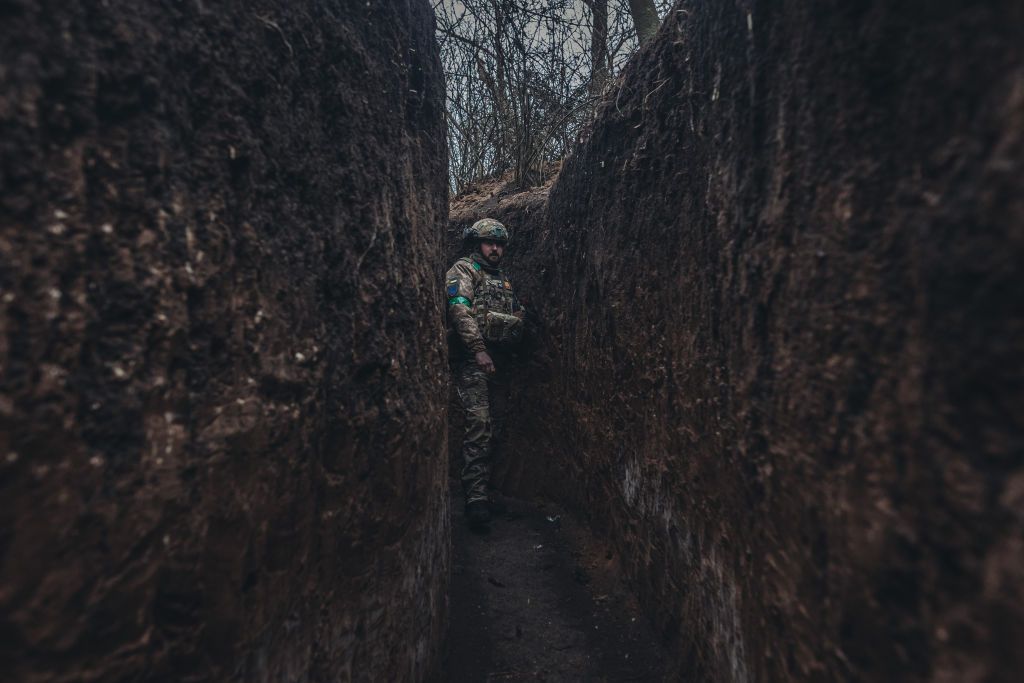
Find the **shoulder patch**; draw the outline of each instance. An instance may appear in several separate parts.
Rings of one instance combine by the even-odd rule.
[[[451,280],[447,283],[446,292],[449,297],[455,296],[458,292],[459,284],[457,280]]]

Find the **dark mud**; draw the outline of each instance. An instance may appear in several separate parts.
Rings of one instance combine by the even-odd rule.
[[[454,550],[449,643],[443,680],[461,683],[509,681],[571,681],[614,682],[663,680],[665,652],[628,591],[621,585],[609,552],[562,510],[554,506],[508,499],[509,512],[496,520],[486,536],[471,532],[464,523],[461,501],[452,498]]]

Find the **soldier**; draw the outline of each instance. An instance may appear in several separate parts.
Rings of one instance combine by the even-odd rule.
[[[507,354],[522,338],[524,312],[513,292],[511,283],[499,266],[509,240],[508,230],[497,220],[484,218],[463,231],[463,245],[470,254],[457,261],[446,274],[447,316],[451,329],[450,344],[456,388],[465,413],[462,480],[465,499],[465,513],[470,526],[476,530],[486,530],[494,507],[488,492],[494,444],[501,438],[504,424],[504,406],[507,396]]]

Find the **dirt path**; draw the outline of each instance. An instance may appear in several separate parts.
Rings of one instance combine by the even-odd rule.
[[[509,512],[495,521],[486,537],[471,533],[465,526],[460,503],[453,501],[454,571],[451,593],[451,623],[444,681],[467,683],[494,681],[662,681],[663,654],[656,638],[610,570],[610,559],[592,545],[581,528],[558,509],[508,499]]]

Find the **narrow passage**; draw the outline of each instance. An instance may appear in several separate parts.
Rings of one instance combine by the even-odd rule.
[[[466,528],[460,500],[452,500],[454,550],[449,639],[444,680],[461,683],[500,681],[661,681],[665,657],[654,633],[629,596],[615,578],[610,555],[592,542],[579,524],[554,506],[507,499],[508,512],[494,520],[489,535],[476,535]]]

